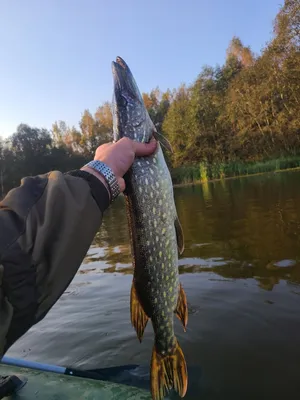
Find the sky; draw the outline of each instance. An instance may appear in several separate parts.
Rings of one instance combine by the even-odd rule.
[[[159,85],[160,90],[173,89],[183,83],[190,84],[194,81],[204,65],[220,65],[224,62],[228,45],[233,36],[237,36],[256,53],[260,53],[266,42],[272,38],[272,23],[284,0],[125,0],[0,0],[0,136],[10,136],[21,122],[36,127],[50,129],[55,121],[63,120],[69,125],[77,126],[84,110],[89,109],[93,114],[104,101],[111,101],[113,87],[111,63],[119,55],[127,62],[135,77],[141,92],[148,92]]]

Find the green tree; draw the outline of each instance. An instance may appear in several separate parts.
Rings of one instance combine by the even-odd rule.
[[[280,11],[275,21],[274,28],[274,38],[266,47],[262,53],[249,68],[245,68],[235,79],[228,91],[226,112],[240,143],[239,154],[241,158],[255,159],[275,157],[281,155],[299,153],[299,122],[300,88],[299,79],[300,73],[299,32],[295,20],[299,21],[299,2],[286,1],[284,6]]]
[[[90,156],[96,151],[97,147],[104,143],[112,140],[112,131],[113,129],[111,107],[109,103],[104,103],[104,105],[100,106],[97,110],[94,117],[88,110],[85,110],[83,114],[80,122],[81,134],[81,142],[80,142],[85,154]]]
[[[167,114],[164,120],[162,128],[172,146],[173,151],[171,158],[173,166],[178,166],[185,162],[192,162],[193,158],[188,153],[188,147],[190,143],[188,136],[190,131],[189,124],[190,91],[183,84],[174,94],[174,98],[170,106]]]
[[[166,116],[170,106],[172,99],[172,94],[170,90],[162,93],[158,87],[149,93],[151,94],[144,93],[142,94],[145,105],[149,113],[149,115],[153,122],[158,132],[163,133],[163,122]]]

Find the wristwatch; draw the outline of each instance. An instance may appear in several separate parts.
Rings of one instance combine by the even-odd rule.
[[[100,161],[96,160],[92,160],[84,166],[87,167],[94,169],[102,175],[107,183],[110,193],[111,197],[111,201],[115,201],[114,200],[120,193],[120,189],[116,178],[113,172],[110,167],[109,167],[104,163]]]

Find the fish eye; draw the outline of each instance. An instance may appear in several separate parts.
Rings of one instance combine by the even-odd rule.
[[[122,106],[127,106],[128,102],[128,101],[125,95],[122,93],[119,97],[119,104],[124,105]]]

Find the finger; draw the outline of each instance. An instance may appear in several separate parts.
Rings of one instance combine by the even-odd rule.
[[[142,143],[133,141],[133,149],[134,151],[136,156],[147,156],[152,154],[156,149],[157,145],[157,141],[155,139],[153,140],[152,140],[148,143]]]
[[[121,192],[122,192],[124,191],[126,186],[125,183],[124,179],[122,178],[117,178],[118,184]]]

